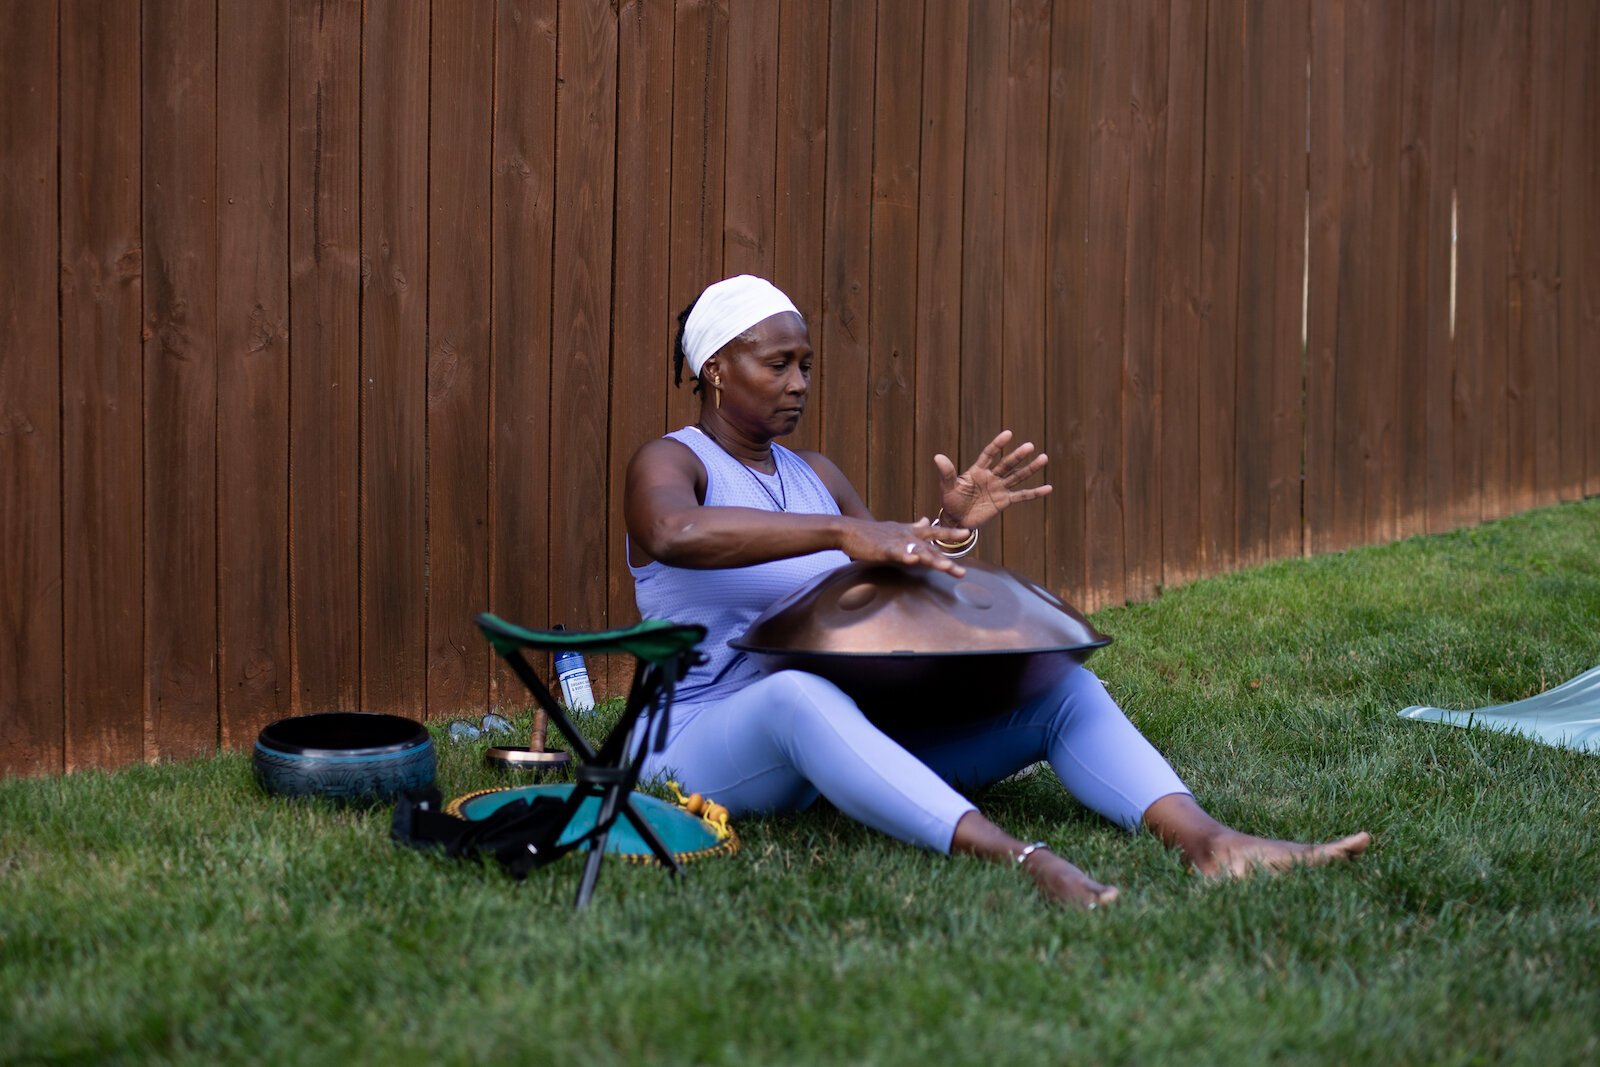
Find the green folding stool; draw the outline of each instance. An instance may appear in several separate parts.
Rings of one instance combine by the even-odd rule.
[[[564,829],[588,799],[599,798],[599,810],[593,826],[581,835],[589,849],[574,905],[582,909],[591,899],[605,853],[607,839],[618,818],[626,818],[657,860],[675,876],[681,869],[678,860],[630,799],[648,751],[664,745],[675,686],[700,656],[696,649],[707,633],[704,627],[649,619],[627,629],[588,633],[524,629],[486,613],[475,620],[498,655],[503,658],[566,739],[579,762],[575,770],[576,781],[554,822]],[[530,650],[540,653],[570,651],[588,654],[629,654],[635,658],[635,669],[623,714],[598,750],[592,747],[529,664],[524,652]]]

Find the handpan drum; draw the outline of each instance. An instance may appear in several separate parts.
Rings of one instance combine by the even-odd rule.
[[[891,727],[911,727],[981,720],[1013,709],[1051,690],[1095,650],[1111,642],[1077,611],[1038,584],[1000,567],[968,559],[963,579],[925,567],[856,561],[823,575],[773,605],[730,645],[752,656],[766,673],[792,668],[823,676],[848,693],[874,722]]]

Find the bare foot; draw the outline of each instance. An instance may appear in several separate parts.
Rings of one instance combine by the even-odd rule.
[[[1208,815],[1188,794],[1171,794],[1156,801],[1144,814],[1144,822],[1166,845],[1178,847],[1187,863],[1201,874],[1217,878],[1242,877],[1259,871],[1280,872],[1300,866],[1321,866],[1358,857],[1369,847],[1372,838],[1365,830],[1331,842],[1308,844],[1257,837],[1229,828]]]
[[[1225,878],[1244,877],[1260,871],[1277,872],[1301,866],[1313,867],[1356,858],[1368,848],[1372,837],[1365,830],[1330,842],[1309,844],[1256,837],[1230,830],[1213,841],[1207,854],[1185,856],[1196,871],[1210,877]]]
[[[1045,847],[1028,849],[1022,841],[1006,833],[974,809],[964,814],[957,822],[951,842],[951,852],[978,856],[999,864],[1016,867],[1016,856],[1023,855],[1021,866],[1043,896],[1052,901],[1092,910],[1116,900],[1119,890],[1093,880],[1078,868]]]
[[[1024,870],[1034,882],[1041,894],[1052,901],[1093,910],[1102,905],[1113,903],[1118,897],[1118,889],[1095,881],[1070,862],[1042,848],[1028,856],[1022,864]]]

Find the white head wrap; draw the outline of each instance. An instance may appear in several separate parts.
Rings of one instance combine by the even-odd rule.
[[[712,284],[699,297],[684,325],[683,346],[686,360],[694,376],[698,377],[705,362],[725,345],[751,327],[774,314],[799,311],[783,292],[766,280],[749,275],[741,275]]]

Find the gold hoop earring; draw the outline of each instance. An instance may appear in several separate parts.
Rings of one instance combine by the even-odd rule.
[[[721,392],[720,379],[713,380],[714,396],[714,404],[716,409],[720,410],[720,396]]]

